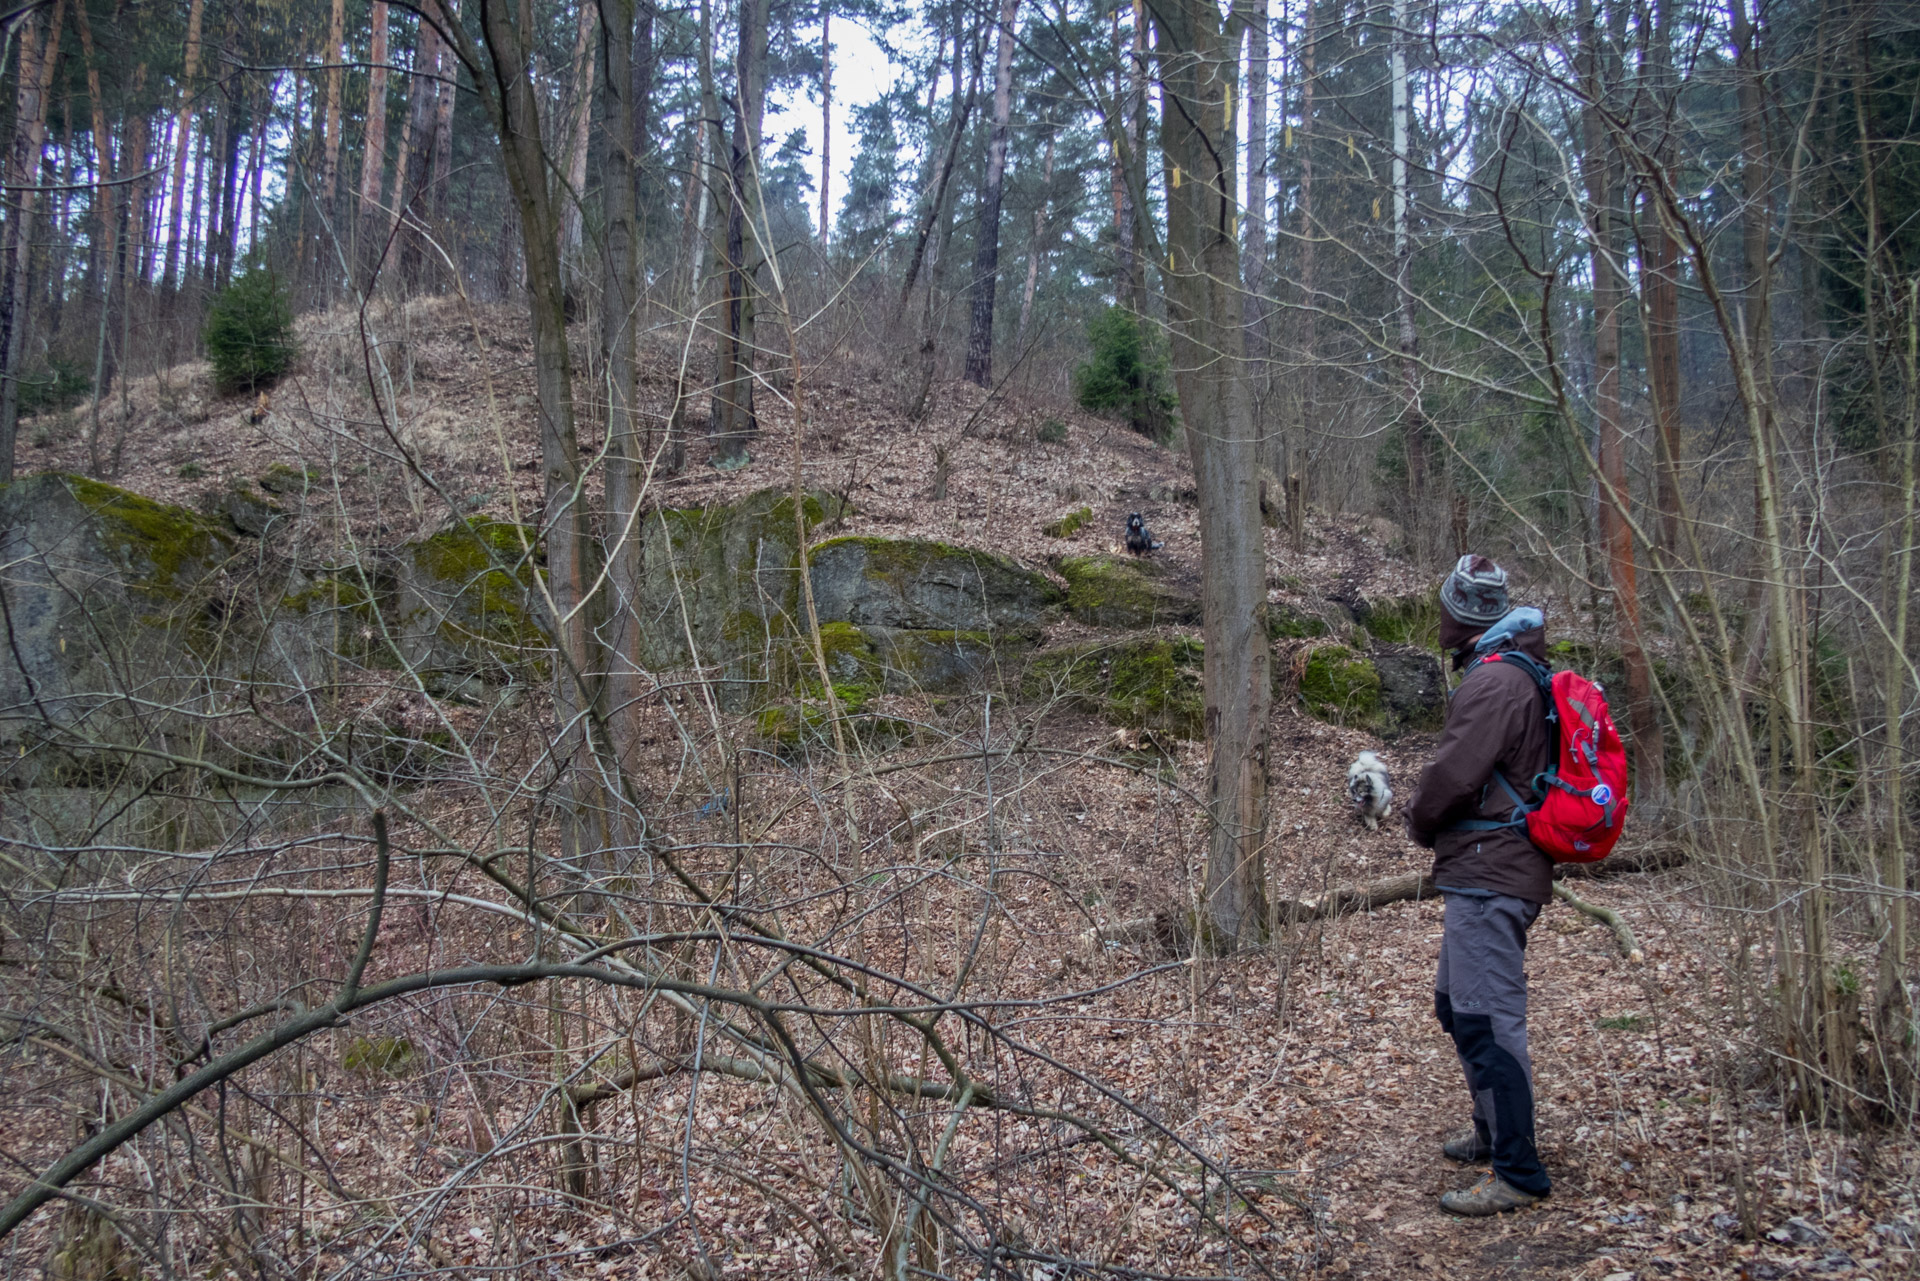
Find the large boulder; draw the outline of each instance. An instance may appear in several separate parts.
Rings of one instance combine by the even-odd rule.
[[[738,677],[758,677],[765,656],[796,631],[800,613],[797,566],[798,532],[792,498],[785,490],[769,488],[735,502],[646,513],[640,529],[643,569],[633,616],[639,631],[638,653],[642,664],[654,668],[719,667]],[[804,498],[802,513],[809,530],[837,512],[836,501],[819,493]]]
[[[425,539],[402,546],[386,560],[380,588],[390,574],[393,606],[391,624],[402,662],[420,673],[428,688],[440,692],[463,688],[473,679],[494,684],[535,675],[547,665],[550,641],[539,620],[541,595],[535,589],[544,557],[533,527],[476,519],[460,522]],[[320,603],[344,605],[351,613],[366,600],[359,584],[350,581],[334,589],[334,602],[322,597]]]
[[[0,655],[0,759],[18,782],[28,774],[50,781],[79,767],[67,748],[86,741],[164,749],[189,714],[204,703],[227,604],[219,572],[237,549],[233,539],[209,518],[76,476],[43,473],[0,486],[0,599],[8,641]]]
[[[1058,616],[1062,593],[1042,574],[1022,567],[1008,556],[932,541],[855,536],[828,540],[812,550],[810,565],[815,604],[822,621],[842,621],[865,627],[943,631],[1032,634]]]
[[[1201,603],[1191,584],[1180,583],[1166,562],[1106,555],[1062,556],[1055,567],[1068,584],[1067,607],[1073,617],[1095,627],[1134,629],[1165,625],[1197,625],[1202,619]]]
[[[1094,712],[1115,725],[1162,731],[1181,738],[1198,739],[1204,733],[1203,644],[1196,638],[1151,636],[1094,642],[1048,650],[1034,655],[1024,672],[1020,687],[1023,698],[1031,702],[1059,701]]]
[[[1413,645],[1376,644],[1371,656],[1379,677],[1379,728],[1382,735],[1393,736],[1403,733],[1438,730],[1444,723],[1447,698],[1444,674],[1439,658],[1433,651]]]
[[[1377,644],[1365,651],[1330,642],[1309,648],[1297,662],[1299,699],[1309,715],[1332,724],[1366,729],[1387,737],[1439,728],[1444,719],[1447,692],[1437,655],[1416,646]]]

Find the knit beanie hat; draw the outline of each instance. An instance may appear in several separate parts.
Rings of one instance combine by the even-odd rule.
[[[1489,558],[1476,554],[1462,555],[1441,586],[1440,599],[1444,611],[1451,618],[1461,623],[1485,626],[1497,622],[1509,612],[1508,581],[1506,571]]]

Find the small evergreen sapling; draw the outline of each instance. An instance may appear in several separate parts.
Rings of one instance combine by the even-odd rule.
[[[286,374],[298,356],[291,305],[286,290],[279,278],[265,266],[254,262],[215,298],[210,308],[203,335],[218,387],[224,393],[252,392],[270,387]]]
[[[1166,356],[1133,314],[1121,307],[1109,307],[1088,324],[1091,358],[1074,371],[1074,385],[1079,405],[1095,412],[1121,412],[1133,430],[1163,444],[1171,438],[1176,400],[1169,387]]]

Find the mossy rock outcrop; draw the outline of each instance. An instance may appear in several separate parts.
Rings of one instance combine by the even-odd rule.
[[[1330,644],[1316,647],[1309,653],[1300,677],[1300,698],[1308,713],[1318,719],[1334,724],[1370,728],[1378,715],[1381,683],[1378,671],[1369,658],[1343,645]]]
[[[887,689],[889,672],[881,646],[863,630],[845,622],[823,623],[820,629],[820,652],[817,656],[806,636],[795,637],[770,670],[770,686],[782,690],[782,696],[762,706],[755,717],[760,734],[784,750],[832,744],[831,715],[836,706],[846,734],[853,740],[872,745],[880,739],[896,737],[902,730],[891,718],[871,716],[867,709],[872,700]],[[819,675],[823,658],[828,677],[824,683]],[[831,704],[827,696],[829,685],[833,696]]]
[[[403,660],[422,671],[430,688],[459,684],[471,677],[494,681],[527,676],[547,663],[549,642],[538,616],[540,594],[535,590],[541,555],[532,527],[473,518],[399,549],[393,560],[397,584],[398,626]]]
[[[1160,625],[1198,625],[1203,610],[1196,594],[1172,582],[1172,573],[1164,562],[1106,555],[1062,556],[1055,567],[1068,584],[1067,609],[1074,618],[1093,626],[1133,630]]]
[[[897,629],[1031,634],[1058,616],[1063,594],[1043,575],[995,553],[933,541],[854,536],[827,540],[811,551],[811,577],[815,602],[821,619]]]
[[[1437,656],[1416,646],[1377,644],[1365,653],[1340,644],[1326,644],[1310,649],[1300,670],[1299,698],[1309,715],[1332,724],[1365,729],[1390,737],[1406,732],[1437,730],[1444,721],[1446,697],[1443,676]]]
[[[1201,682],[1204,650],[1200,640],[1184,637],[1142,637],[1110,642],[1097,642],[1041,652],[1032,658],[1021,681],[1021,695],[1028,701],[1059,699],[1088,709],[1117,725],[1158,730],[1181,738],[1200,738],[1204,730],[1204,700]]]
[[[5,591],[10,642],[0,654],[0,763],[16,782],[53,782],[89,768],[63,750],[40,750],[51,724],[100,743],[165,747],[174,733],[185,732],[184,717],[168,716],[159,709],[190,705],[204,686],[226,597],[219,572],[237,550],[230,534],[198,514],[76,476],[43,473],[0,486],[0,589]]]
[[[775,650],[795,635],[799,627],[798,536],[793,501],[788,491],[769,487],[729,504],[657,510],[646,515],[640,529],[642,570],[632,616],[639,630],[639,661],[651,668],[717,667],[734,680],[763,680]],[[805,496],[801,513],[809,530],[841,513],[838,500],[819,492]]]
[[[828,670],[834,682],[851,682],[889,693],[959,694],[974,690],[995,680],[1002,662],[1024,651],[1024,636],[998,638],[990,632],[940,629],[861,628],[845,622],[822,623],[821,640]],[[781,650],[779,660],[768,673],[775,689],[794,688],[808,682],[818,685],[818,664],[805,635],[797,636]]]
[[[1093,518],[1092,508],[1083,505],[1074,509],[1042,527],[1042,532],[1049,537],[1059,539],[1067,539],[1072,537]]]
[[[1291,607],[1284,603],[1270,601],[1268,605],[1268,634],[1270,639],[1308,639],[1326,636],[1330,630],[1327,621],[1320,615]]]
[[[1424,593],[1393,597],[1360,597],[1352,606],[1355,621],[1373,638],[1394,644],[1411,645],[1430,650],[1438,650],[1438,632],[1441,616],[1437,588]]]

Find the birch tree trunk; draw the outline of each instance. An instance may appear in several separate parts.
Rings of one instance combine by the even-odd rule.
[[[821,10],[821,90],[822,108],[821,179],[819,197],[819,233],[820,245],[823,252],[829,248],[829,191],[831,179],[831,90],[832,47],[830,32],[831,10],[823,3]]]
[[[1234,159],[1233,87],[1237,70],[1213,0],[1173,0],[1152,10],[1158,36],[1154,49],[1163,93],[1161,136],[1166,181],[1168,262],[1165,277],[1173,366],[1199,496],[1205,648],[1204,685],[1209,833],[1200,926],[1209,944],[1221,952],[1259,942],[1269,931],[1265,867],[1270,692],[1264,557],[1253,432],[1241,352],[1244,344]]]
[[[994,114],[989,144],[987,168],[981,199],[971,306],[971,323],[965,371],[967,380],[986,388],[992,380],[993,324],[999,272],[998,266],[1001,212],[1010,124],[1013,31],[1020,0],[1002,0],[998,28],[994,97]]]

